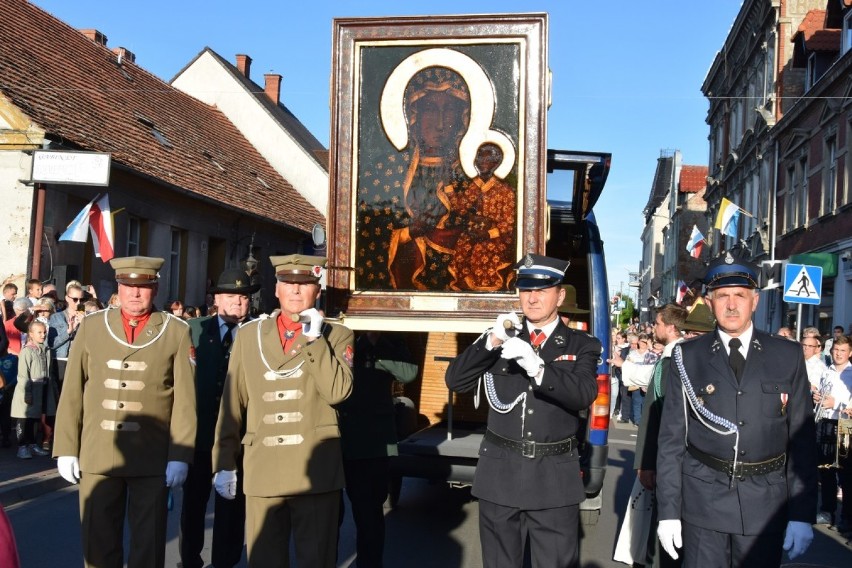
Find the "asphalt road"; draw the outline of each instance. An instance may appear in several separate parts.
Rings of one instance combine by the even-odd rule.
[[[385,564],[388,568],[480,568],[481,560],[478,533],[478,507],[468,488],[454,488],[406,478],[397,508],[387,510],[387,530]],[[13,524],[24,568],[62,567],[73,568],[82,566],[77,495],[76,487],[69,487],[10,507],[7,511]],[[611,561],[615,540],[633,481],[632,465],[635,430],[626,425],[619,425],[611,431],[608,472],[605,480],[603,509],[596,525],[583,527],[581,550],[582,567],[587,568],[624,568],[624,564]],[[785,566],[849,567],[852,563],[852,547],[836,533],[820,527],[813,545],[805,556]],[[347,513],[340,537],[338,555],[340,567],[354,567],[354,535],[351,519]],[[178,561],[178,508],[170,512],[166,566],[173,567]],[[205,559],[209,561],[209,542],[212,530],[212,514],[209,514]]]

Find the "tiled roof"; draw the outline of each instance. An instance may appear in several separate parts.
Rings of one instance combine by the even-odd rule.
[[[823,51],[836,52],[840,50],[841,36],[842,30],[838,29],[825,29],[821,30],[816,30],[809,39],[806,40],[805,44],[808,51]]]
[[[175,89],[126,58],[119,66],[113,52],[24,0],[3,0],[3,32],[0,36],[0,92],[50,135],[85,150],[111,152],[113,161],[180,192],[275,222],[310,232],[314,224],[323,222],[323,215],[312,206],[283,178],[275,171],[222,113]],[[165,145],[154,136],[154,129],[169,142]]]
[[[328,151],[304,125],[292,113],[283,103],[276,104],[266,94],[263,88],[241,73],[237,68],[214,51],[208,48],[210,55],[220,61],[238,81],[242,82],[258,101],[261,105],[265,107],[275,118],[303,148],[315,158],[326,171],[328,170]]]
[[[683,193],[695,193],[705,188],[707,184],[708,166],[687,165],[683,165],[681,169],[679,183],[679,191]]]
[[[815,31],[824,29],[826,12],[825,10],[809,10],[805,17],[797,29],[796,33],[791,37],[791,42],[796,42],[801,33],[803,35],[806,42],[811,38]]]

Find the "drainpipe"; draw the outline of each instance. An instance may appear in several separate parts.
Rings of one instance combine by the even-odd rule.
[[[40,268],[42,241],[44,230],[44,216],[46,196],[45,186],[41,183],[36,183],[36,207],[35,222],[33,240],[33,246],[31,272],[31,278],[40,279]]]
[[[777,230],[777,188],[779,156],[779,146],[777,137],[774,144],[773,171],[773,185],[771,195],[772,195],[771,218],[770,249],[770,260],[775,261],[776,236]]]

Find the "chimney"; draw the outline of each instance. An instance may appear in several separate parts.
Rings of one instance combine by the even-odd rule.
[[[135,54],[126,48],[124,47],[117,47],[112,49],[112,51],[118,58],[118,62],[121,63],[126,62],[135,63]]]
[[[107,38],[104,34],[97,30],[93,29],[83,29],[79,31],[89,39],[94,42],[100,45],[105,46],[107,45]]]
[[[278,74],[265,74],[265,88],[264,90],[267,96],[277,105],[280,103],[280,87],[282,76]]]
[[[243,54],[236,54],[236,63],[238,71],[242,74],[248,79],[250,76],[250,68],[252,61],[251,57],[247,55]]]

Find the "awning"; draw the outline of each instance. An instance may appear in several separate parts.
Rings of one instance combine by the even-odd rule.
[[[837,276],[838,258],[835,253],[829,253],[824,252],[820,253],[806,253],[793,255],[789,258],[788,263],[814,266],[818,266],[822,268],[823,278],[832,278]]]

